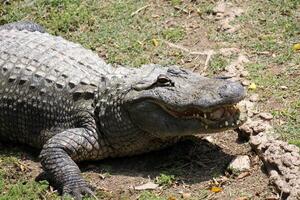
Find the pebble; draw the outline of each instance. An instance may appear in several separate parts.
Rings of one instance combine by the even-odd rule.
[[[270,120],[273,119],[273,115],[270,113],[261,113],[260,112],[259,117],[266,120]]]
[[[247,71],[242,71],[241,73],[241,77],[248,77],[249,76],[249,72]]]
[[[253,131],[257,134],[265,131],[266,129],[266,125],[262,123],[257,124],[259,125],[253,127]]]
[[[244,80],[243,82],[242,80],[242,85],[245,86],[249,86],[250,85],[250,81],[248,80]]]
[[[288,88],[287,86],[280,86],[280,89],[285,90],[289,89]]]
[[[211,136],[206,136],[204,139],[210,143],[213,144],[215,144],[215,141],[213,137]]]
[[[251,102],[257,102],[259,99],[259,95],[258,94],[254,94],[250,96],[249,99]]]
[[[233,173],[238,173],[249,170],[251,166],[250,165],[250,160],[249,156],[245,155],[239,155],[241,156],[237,156],[234,160],[232,160],[228,167],[228,171],[229,170]]]
[[[182,198],[185,199],[190,199],[191,197],[191,193],[182,193]]]

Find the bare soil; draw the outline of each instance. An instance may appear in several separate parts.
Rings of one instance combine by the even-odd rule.
[[[230,131],[213,135],[213,144],[200,137],[192,136],[167,149],[137,156],[102,160],[103,161],[81,163],[80,165],[83,175],[96,191],[98,191],[104,199],[138,199],[141,192],[134,190],[134,186],[138,186],[153,180],[162,173],[175,176],[175,181],[169,186],[162,186],[152,192],[170,199],[181,199],[183,193],[187,193],[191,194],[191,199],[236,199],[240,198],[251,199],[264,199],[267,197],[274,196],[273,188],[268,185],[268,179],[261,162],[253,152],[248,144],[238,141],[238,136],[236,132]],[[34,180],[42,171],[41,166],[37,159],[38,153],[25,146],[17,147],[13,145],[1,144],[1,149],[10,149],[15,153],[19,153],[21,158],[19,163],[9,168],[12,182],[16,181],[21,177],[27,177],[28,180]],[[251,168],[246,176],[241,178],[237,175],[230,174],[226,169],[230,161],[237,155],[249,155],[251,159]],[[216,193],[209,190],[214,186],[221,187],[222,191]]]

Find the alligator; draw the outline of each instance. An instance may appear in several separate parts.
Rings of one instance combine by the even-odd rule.
[[[49,34],[39,25],[32,22],[16,22],[0,26],[0,140],[6,142],[14,142],[24,144],[40,150],[40,159],[44,172],[58,190],[64,195],[69,195],[76,199],[81,199],[85,195],[93,195],[93,191],[88,184],[82,177],[77,163],[88,160],[99,160],[110,157],[130,156],[160,149],[175,143],[180,139],[192,135],[220,132],[229,129],[233,129],[241,125],[245,120],[245,115],[237,105],[245,96],[245,91],[240,83],[230,81],[223,77],[215,78],[208,78],[177,66],[162,66],[154,64],[143,65],[139,68],[133,68],[108,64],[94,53],[78,44],[66,40],[61,37]]]

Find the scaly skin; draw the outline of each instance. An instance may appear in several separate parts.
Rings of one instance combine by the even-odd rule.
[[[189,135],[222,131],[239,126],[244,120],[239,110],[232,106],[244,98],[244,88],[239,84],[220,79],[209,79],[175,66],[163,67],[156,65],[146,65],[138,69],[121,67],[115,68],[107,64],[95,54],[79,45],[43,32],[43,28],[31,22],[19,22],[0,27],[0,140],[19,142],[41,149],[40,159],[44,170],[63,194],[70,194],[80,200],[83,194],[93,194],[80,174],[80,170],[76,163],[85,160],[98,160],[104,158],[138,154],[162,148],[172,144],[185,135]]]

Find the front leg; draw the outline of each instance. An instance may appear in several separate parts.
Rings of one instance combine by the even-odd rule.
[[[89,160],[96,159],[99,149],[97,133],[87,128],[75,128],[73,129],[69,129],[56,135],[47,141],[42,150],[40,156],[42,166],[45,171],[51,178],[58,187],[62,189],[62,194],[69,194],[76,199],[81,199],[83,195],[87,194],[90,195],[94,195],[80,174],[80,170],[75,161]]]

